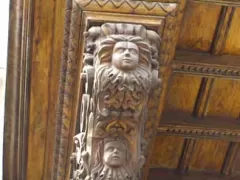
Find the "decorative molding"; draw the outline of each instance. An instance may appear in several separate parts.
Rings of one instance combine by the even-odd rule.
[[[174,72],[183,73],[189,74],[206,76],[221,77],[228,78],[239,79],[240,77],[240,68],[236,67],[230,67],[208,64],[196,63],[184,62],[180,62],[174,61],[172,68]]]
[[[152,2],[143,1],[127,0],[76,0],[77,3],[82,10],[88,11],[113,12],[124,13],[152,15],[169,16],[167,15],[174,16],[175,16],[175,11],[180,0],[176,0],[170,3]]]
[[[5,110],[4,134],[3,151],[3,179],[11,180],[20,179],[26,179],[26,175],[28,135],[28,127],[29,95],[29,81],[30,63],[31,41],[32,28],[31,24],[32,20],[32,0],[11,0],[10,3],[9,38],[8,43],[8,55],[7,68]]]
[[[75,1],[67,0],[64,29],[65,29],[64,36],[63,48],[62,52],[60,81],[59,94],[58,106],[57,113],[56,136],[55,148],[54,159],[54,166],[52,175],[52,179],[57,180],[65,180],[67,175],[69,171],[69,161],[71,154],[69,151],[69,148],[71,152],[71,146],[68,142],[72,142],[70,137],[73,137],[74,125],[75,122],[72,121],[72,114],[74,95],[74,89],[76,85],[75,77],[78,69],[77,65],[78,63],[78,59],[77,55],[79,51],[78,48],[80,35],[81,13]]]
[[[233,141],[240,142],[240,132],[239,130],[227,129],[221,129],[202,127],[184,126],[165,125],[158,128],[158,135],[171,135],[188,137],[197,138],[210,138],[225,139]]]

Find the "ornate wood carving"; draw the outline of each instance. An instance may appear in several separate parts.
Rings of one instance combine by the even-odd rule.
[[[10,3],[9,37],[8,44],[9,42],[8,51],[8,57],[6,85],[5,106],[4,134],[3,153],[3,179],[13,180],[18,179],[26,179],[27,150],[28,138],[27,134],[28,132],[28,121],[29,99],[29,81],[30,59],[31,45],[30,41],[31,33],[31,26],[32,0],[11,0]]]
[[[189,137],[204,138],[210,138],[225,139],[239,142],[240,141],[239,136],[240,138],[240,131],[238,130],[229,129],[213,128],[204,127],[190,126],[183,126],[165,125],[158,128],[158,134],[161,135],[172,135]]]
[[[80,125],[79,132],[75,137],[76,149],[72,156],[73,166],[72,179],[89,179],[96,180],[105,179],[114,180],[139,179],[141,169],[145,161],[144,154],[147,141],[144,138],[144,131],[147,118],[147,107],[149,99],[149,94],[151,90],[160,86],[161,81],[158,77],[159,62],[158,63],[161,40],[158,34],[151,30],[147,30],[144,26],[136,24],[116,23],[106,23],[100,26],[92,26],[85,34],[86,41],[84,57],[83,61],[84,65],[81,76],[84,85],[80,115]]]
[[[203,64],[181,63],[177,63],[176,61],[173,65],[173,71],[182,73],[200,75],[206,76],[223,77],[234,78],[238,79],[240,76],[240,69],[236,67],[230,67],[228,68],[215,65],[217,66],[211,65],[213,66],[211,66]]]
[[[167,3],[132,1],[100,1],[76,1],[68,0],[66,12],[64,43],[62,59],[61,81],[57,122],[55,157],[53,179],[64,179],[68,178],[70,166],[69,163],[72,150],[72,144],[76,124],[78,124],[78,119],[82,119],[86,116],[90,118],[88,127],[94,127],[94,129],[88,129],[88,133],[92,130],[93,141],[87,139],[87,146],[86,150],[84,145],[86,125],[82,124],[76,128],[82,132],[74,137],[74,142],[78,150],[83,153],[78,162],[81,161],[83,173],[90,175],[94,173],[86,168],[88,165],[94,166],[94,157],[92,153],[89,149],[89,143],[92,143],[95,148],[105,146],[109,140],[110,145],[123,146],[130,152],[135,152],[132,158],[124,163],[135,163],[134,171],[127,176],[138,176],[139,167],[137,162],[142,162],[144,152],[140,152],[140,147],[144,148],[146,144],[141,136],[147,140],[151,139],[155,131],[149,131],[154,127],[156,130],[155,122],[159,106],[159,102],[150,100],[153,96],[159,98],[160,92],[160,88],[152,88],[158,85],[158,63],[163,64],[168,64],[171,60],[172,52],[175,48],[170,45],[177,43],[169,40],[175,31],[176,27],[178,3]],[[124,43],[118,43],[119,46],[127,45],[143,54],[137,60],[142,66],[133,65],[128,67],[128,65],[121,66],[119,62],[115,60],[115,67],[112,72],[103,68],[110,66],[108,49],[112,42],[121,40]],[[99,57],[102,56],[102,60],[95,64],[96,49],[99,50]],[[102,140],[100,144],[100,139],[111,134],[111,139]],[[103,47],[98,44],[95,48],[94,44],[96,40],[103,43]],[[148,119],[146,114],[147,109],[154,107],[149,114]],[[146,10],[139,11],[135,4]],[[159,46],[162,41],[162,47],[161,52]],[[86,156],[91,158],[86,162]],[[143,132],[144,127],[146,127],[146,133]],[[81,104],[83,109],[79,112]],[[109,37],[104,39],[107,33]],[[123,34],[120,36],[115,36],[118,34]],[[99,150],[100,155],[103,150]],[[77,159],[72,158],[73,162]],[[126,44],[127,40],[131,42]],[[96,4],[97,10],[94,8]],[[120,85],[116,86],[120,81]],[[98,140],[95,138],[99,136]]]

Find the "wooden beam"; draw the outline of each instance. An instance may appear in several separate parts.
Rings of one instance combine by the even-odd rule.
[[[209,101],[211,95],[214,82],[215,79],[213,78],[209,78],[203,77],[202,80],[198,94],[194,109],[193,114],[193,116],[200,118],[202,118],[206,115],[207,111],[207,109]]]
[[[195,0],[193,1],[204,3],[211,3],[220,5],[229,6],[234,6],[239,7],[240,5],[240,1],[238,0]]]
[[[172,64],[172,68],[174,72],[183,73],[188,74],[205,76],[218,77],[228,78],[235,79],[239,79],[240,77],[240,60],[239,62],[240,57],[239,56],[235,56],[227,55],[219,56],[211,55],[207,53],[197,52],[192,52],[188,51],[178,50],[175,55],[175,59]]]
[[[184,146],[178,169],[179,169],[181,173],[189,172],[188,171],[190,162],[192,154],[195,148],[196,143],[196,139],[192,139],[188,138],[190,139],[185,139]]]
[[[182,174],[174,170],[159,168],[152,168],[151,170],[150,168],[150,173],[149,180],[156,180],[161,179],[166,180],[164,179],[171,180],[179,180],[177,179],[186,180],[239,180],[240,176],[231,177],[227,176],[224,176],[218,173],[202,172],[198,172],[190,171],[190,172],[186,174]]]

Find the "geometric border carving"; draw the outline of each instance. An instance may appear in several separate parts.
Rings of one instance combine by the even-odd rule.
[[[170,135],[186,137],[190,137],[199,139],[200,138],[207,138],[211,139],[215,138],[220,139],[224,139],[232,141],[240,142],[240,130],[225,129],[215,128],[198,127],[186,126],[179,126],[167,125],[163,125],[165,126],[160,126],[158,129],[158,135]]]
[[[180,62],[174,61],[173,65],[172,66],[174,72],[197,75],[208,76],[221,77],[228,78],[239,79],[240,77],[240,68],[222,66],[197,63]]]

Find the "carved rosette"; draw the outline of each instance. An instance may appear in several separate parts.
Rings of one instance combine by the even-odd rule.
[[[140,179],[140,170],[144,163],[145,159],[143,155],[146,142],[143,137],[144,135],[144,129],[147,119],[147,106],[151,89],[159,87],[161,82],[158,76],[159,63],[158,62],[161,39],[157,33],[151,30],[147,30],[144,26],[135,24],[115,23],[106,23],[101,26],[92,26],[85,34],[85,42],[84,65],[81,76],[83,82],[84,92],[82,96],[82,100],[79,123],[80,125],[78,134],[74,138],[75,146],[75,150],[72,156],[72,180],[135,180]]]

